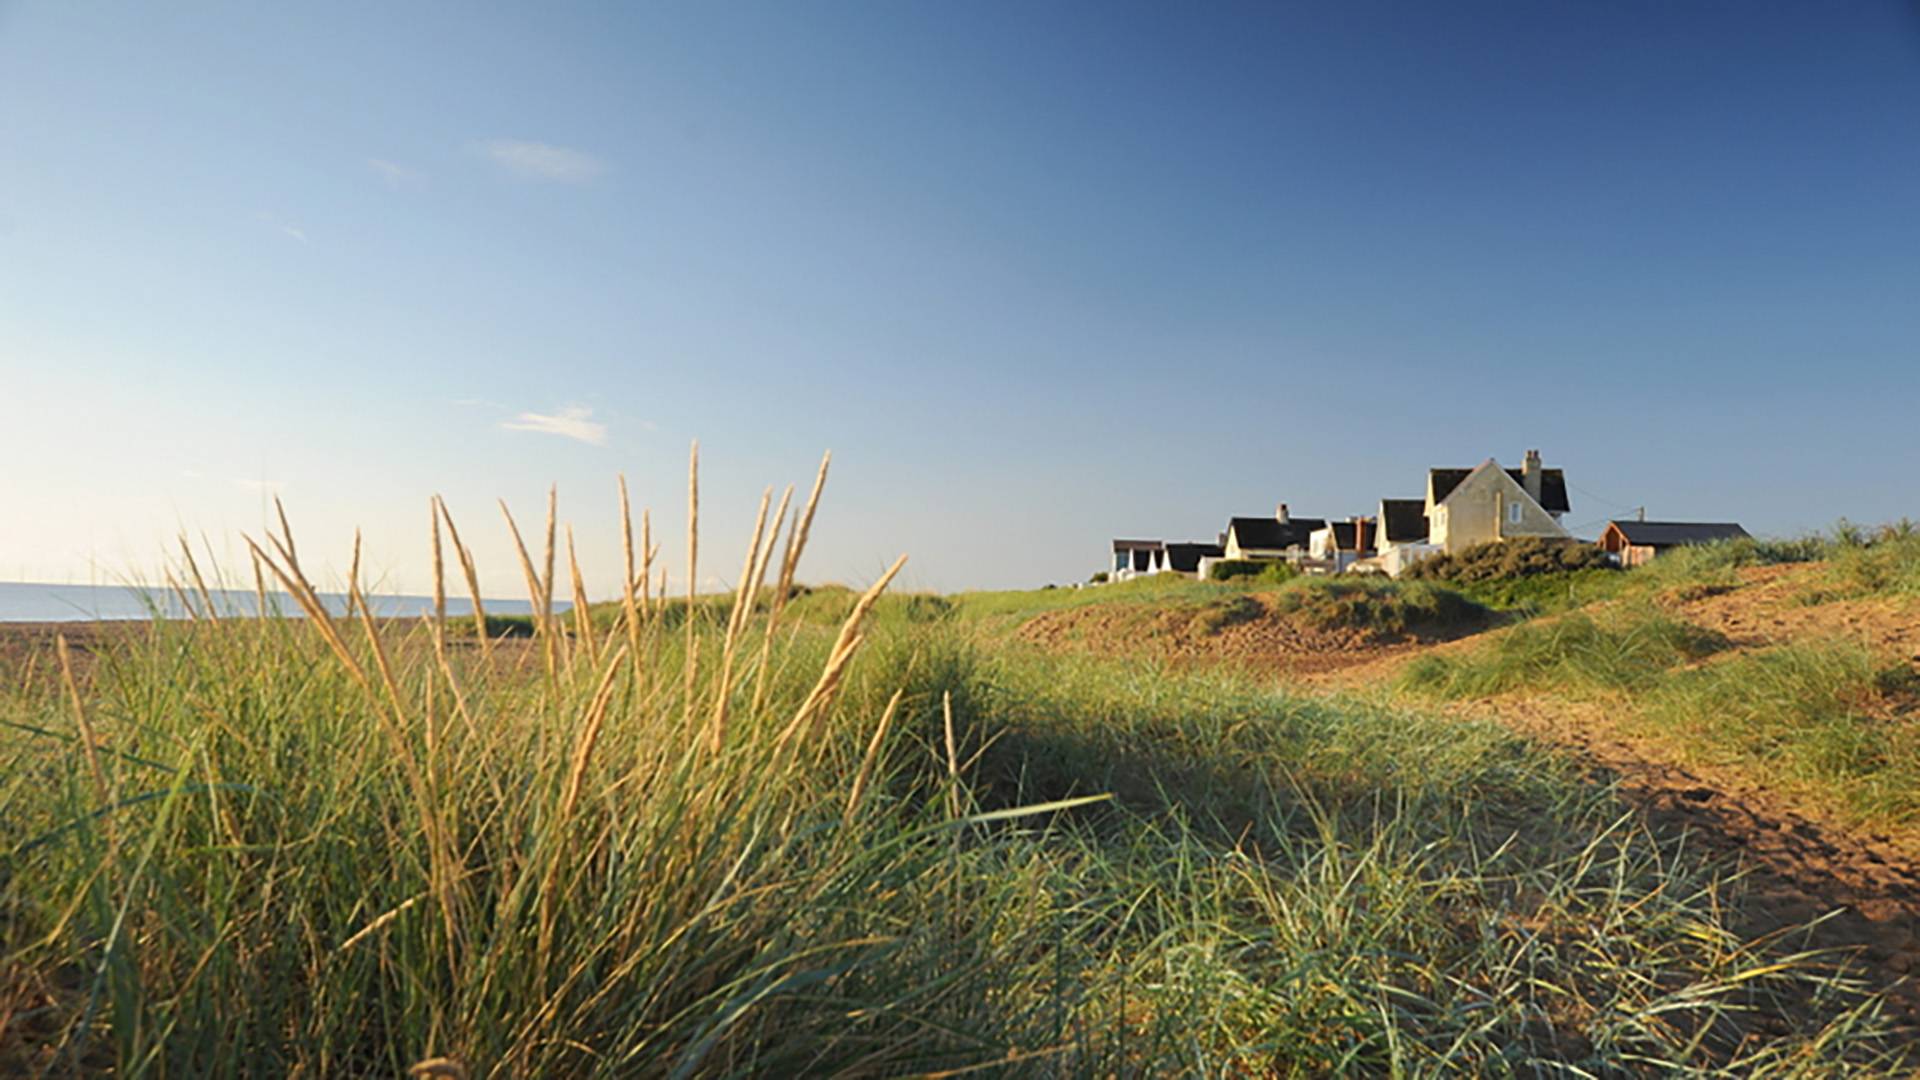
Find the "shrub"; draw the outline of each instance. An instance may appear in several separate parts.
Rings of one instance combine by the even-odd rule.
[[[1487,608],[1451,589],[1428,582],[1397,582],[1370,577],[1349,576],[1304,580],[1276,595],[1275,610],[1295,617],[1318,629],[1359,629],[1380,637],[1397,637],[1408,633],[1445,631],[1483,622],[1492,614]]]
[[[1605,552],[1594,545],[1556,538],[1529,537],[1478,544],[1456,553],[1445,553],[1418,562],[1408,569],[1405,577],[1466,583],[1582,570],[1611,568],[1613,564]]]
[[[1089,577],[1089,584],[1102,584],[1107,583],[1110,579],[1110,574],[1106,571],[1102,570],[1096,572]]]
[[[1460,591],[1468,597],[1493,609],[1515,612],[1527,617],[1557,613],[1578,608],[1595,601],[1610,599],[1619,594],[1631,577],[1612,568],[1594,567],[1582,570],[1458,584]]]
[[[1274,560],[1244,560],[1219,560],[1212,563],[1209,569],[1209,579],[1215,581],[1226,581],[1245,578],[1264,583],[1282,583],[1298,577],[1298,570],[1290,563]]]

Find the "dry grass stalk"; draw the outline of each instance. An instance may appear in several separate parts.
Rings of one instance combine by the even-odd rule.
[[[349,579],[349,609],[357,611],[370,648],[374,655],[375,666],[392,707],[393,715],[397,722],[406,716],[406,708],[385,649],[379,635],[377,626],[360,588],[357,576]],[[429,731],[428,740],[431,747],[432,735]]]
[[[745,603],[745,611],[751,613],[756,607],[759,595],[764,589],[766,576],[775,544],[787,519],[789,506],[794,489],[789,484],[785,489],[772,517],[772,531],[767,537],[765,544],[761,546],[760,555],[751,572]],[[743,615],[742,630],[745,626],[745,619]]]
[[[651,541],[650,510],[643,508],[641,522],[641,554],[642,561],[637,584],[639,589],[640,608],[643,619],[651,620],[653,604],[649,595],[650,591],[651,569],[659,553],[659,547]],[[659,594],[664,600],[664,586]]]
[[[570,523],[566,529],[566,544],[570,570],[576,633],[580,648],[584,651],[589,663],[597,662],[597,650],[587,596],[581,571],[576,556],[573,531]]]
[[[761,546],[771,547],[771,538],[764,535],[771,492],[770,487],[764,491],[759,504],[753,535],[741,573],[723,642],[721,671],[715,694],[714,710],[709,725],[709,751],[717,754],[721,748],[733,688],[732,683],[737,637],[747,620],[747,607],[751,602],[753,573],[760,562]]]
[[[87,717],[71,664],[69,646],[64,634],[56,634],[56,649],[61,669],[63,682],[69,698],[84,757],[89,771],[97,805],[102,810],[111,805],[109,786],[98,753],[96,735]]]
[[[553,604],[555,577],[557,498],[557,485],[550,485],[545,526],[544,565],[539,604],[539,622],[543,633],[548,634],[550,651],[558,649],[562,643],[552,639],[557,635],[553,617]]]
[[[695,705],[694,693],[698,656],[698,641],[695,631],[695,620],[697,595],[698,537],[698,439],[692,441],[690,451],[688,497],[688,541],[685,628],[684,684],[683,699],[686,724],[691,734]]]
[[[618,672],[627,656],[623,647],[605,667],[589,706],[576,742],[562,796],[549,836],[554,846],[548,853],[546,869],[540,885],[541,919],[538,950],[540,966],[544,968],[551,943],[555,903],[554,886],[562,859],[559,846],[564,842],[565,831],[577,806],[585,774],[592,758],[612,696]]]
[[[270,535],[266,538],[289,564],[285,569],[260,549],[252,538],[243,536],[250,549],[262,560],[289,593],[348,672],[363,688],[371,690],[371,683],[360,664],[346,647],[332,624],[332,620],[292,560],[287,545]]]
[[[960,771],[954,727],[951,697],[951,691],[943,692],[942,702],[944,735],[947,769],[949,778],[948,795],[951,816],[957,819],[961,816],[959,775]]]
[[[477,571],[470,552],[463,543],[443,499],[436,495],[434,499],[439,508],[441,517],[447,527],[448,537],[460,562],[473,605],[473,618],[483,657],[489,657],[491,652],[491,642],[487,631],[485,610],[477,577]]]
[[[260,556],[257,551],[250,551],[250,557],[256,589],[256,617],[262,620],[268,619],[268,607],[264,573],[261,564]]]
[[[788,539],[764,631],[757,673],[753,707],[756,712],[764,704],[770,670],[771,650],[780,620],[790,596],[797,568],[805,548],[813,519],[823,492],[831,460],[831,450],[823,454],[809,496],[796,524],[788,532]]]
[[[360,529],[355,529],[348,579],[350,584],[348,592],[348,605],[347,616],[354,616],[356,604],[360,603],[357,585],[361,558],[362,539]]]
[[[463,1065],[456,1059],[445,1057],[432,1057],[413,1064],[408,1069],[408,1076],[417,1080],[467,1080],[468,1075]]]
[[[182,533],[179,537],[179,541],[189,575],[203,604],[209,620],[217,622],[219,617],[211,592],[203,578],[193,554],[186,535]]]
[[[274,499],[275,512],[281,527],[282,552],[289,566],[294,572],[299,573],[300,569],[293,537],[283,505],[279,497],[275,494]]]
[[[536,632],[545,642],[544,655],[550,681],[556,674],[556,659],[551,634],[542,614],[546,609],[543,600],[543,589],[540,577],[530,556],[508,506],[502,498],[499,504],[509,528],[516,547],[534,615]]]
[[[858,600],[842,627],[833,649],[818,681],[776,741],[776,751],[786,746],[793,736],[817,716],[822,715],[840,681],[842,674],[864,639],[859,629],[867,614],[908,559],[903,553],[891,566]]]
[[[453,844],[440,822],[435,803],[434,775],[417,761],[406,741],[407,709],[376,624],[358,582],[359,534],[356,530],[354,573],[349,579],[349,611],[356,608],[392,711],[388,715],[376,705],[376,716],[381,718],[393,751],[414,794],[424,836],[428,842],[431,883],[438,898],[444,921],[449,972],[457,970],[458,921],[451,892],[455,878]],[[430,719],[424,732],[429,762],[434,754],[437,736]]]
[[[366,694],[410,791],[414,794],[423,833],[428,844],[430,874],[445,926],[449,973],[457,971],[458,921],[454,894],[453,847],[434,810],[434,792],[406,740],[404,708],[369,611],[360,603],[363,623],[373,647],[386,693],[384,698],[340,636],[317,592],[294,561],[291,531],[284,538],[266,537],[287,564],[284,568],[265,553],[251,537],[242,538],[295,599],[343,667]],[[358,602],[358,580],[350,579],[350,603]],[[285,513],[278,514],[286,531]]]
[[[618,478],[620,502],[623,561],[622,615],[627,641],[628,654],[632,658],[637,679],[642,666],[641,660],[639,612],[635,597],[636,566],[629,496],[625,477],[622,473]]]
[[[180,605],[189,621],[198,621],[199,615],[195,606],[170,569],[164,572],[164,580],[170,592]]]
[[[863,757],[862,763],[851,788],[843,818],[843,826],[850,824],[858,808],[865,788],[875,766],[884,737],[902,700],[904,689],[895,691],[881,717]]]
[[[433,628],[437,647],[444,647],[444,638],[446,614],[446,602],[444,582],[444,564],[440,524],[437,503],[430,498],[429,508],[433,589]]]

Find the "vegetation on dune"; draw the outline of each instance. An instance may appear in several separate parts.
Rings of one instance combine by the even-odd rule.
[[[1920,679],[1910,665],[1888,663],[1857,643],[1835,640],[1782,645],[1673,675],[1638,702],[1641,725],[1677,743],[1695,756],[1754,769],[1767,777],[1835,803],[1854,821],[1896,826],[1920,823]]]
[[[1477,697],[1523,690],[1634,691],[1647,689],[1673,667],[1710,655],[1726,646],[1725,639],[1649,606],[1605,612],[1600,618],[1580,611],[1546,621],[1519,625],[1477,649],[1463,654],[1422,656],[1407,665],[1399,676],[1402,687],[1446,697]]]
[[[1419,561],[1408,568],[1404,576],[1417,580],[1436,580],[1463,584],[1584,570],[1609,570],[1614,567],[1607,555],[1595,545],[1569,540],[1539,537],[1530,537],[1478,544],[1457,552],[1441,553]]]
[[[1528,618],[1568,611],[1620,596],[1629,591],[1634,576],[1611,568],[1588,568],[1580,570],[1448,584],[1467,597],[1492,609]]]
[[[1282,584],[1299,576],[1299,571],[1291,563],[1275,560],[1220,559],[1210,563],[1208,569],[1208,580],[1224,582],[1238,580],[1249,580],[1264,584]]]
[[[1295,700],[1225,673],[1186,674],[1003,647],[1004,620],[1052,604],[1260,601],[1228,584],[1162,581],[1045,594],[882,597],[889,575],[863,593],[792,586],[819,487],[802,515],[764,515],[733,598],[668,603],[651,588],[653,551],[644,531],[617,605],[556,616],[552,510],[542,560],[522,559],[536,610],[530,642],[448,641],[444,621],[218,619],[157,624],[83,665],[32,653],[0,673],[0,945],[0,1070],[158,1075],[396,1075],[427,1058],[460,1075],[1177,1074],[1412,1075],[1711,1072],[1787,1076],[1902,1067],[1873,1003],[1825,958],[1741,940],[1726,928],[1728,897],[1693,856],[1635,829],[1625,808],[1549,754],[1491,726],[1359,702]],[[1438,586],[1298,582],[1281,590],[1301,615],[1365,627],[1451,617],[1466,602]],[[259,554],[297,597],[309,594],[289,531]]]
[[[1843,523],[1835,529],[1831,549],[1828,594],[1835,598],[1889,595],[1907,597],[1920,596],[1920,525],[1904,520],[1870,531]]]
[[[1356,629],[1381,638],[1396,638],[1410,634],[1440,634],[1485,624],[1492,614],[1486,607],[1452,589],[1427,581],[1396,581],[1367,576],[1351,575],[1302,579],[1272,595],[1275,610],[1321,630]]]

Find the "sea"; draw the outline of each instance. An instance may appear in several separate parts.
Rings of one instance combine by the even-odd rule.
[[[126,585],[88,585],[0,582],[0,622],[56,622],[151,619],[187,617],[180,600],[166,588]],[[434,605],[430,596],[377,594],[367,597],[372,613],[386,618],[430,615]],[[211,595],[220,615],[256,615],[259,600],[253,591],[213,590]],[[488,615],[527,615],[533,611],[527,599],[483,599]],[[284,592],[268,592],[265,600],[270,613],[299,617],[302,611],[292,597]],[[471,600],[449,596],[446,601],[448,616],[472,615]],[[324,605],[335,614],[345,615],[347,608],[346,594],[320,594]],[[555,602],[556,611],[568,610],[570,604]]]

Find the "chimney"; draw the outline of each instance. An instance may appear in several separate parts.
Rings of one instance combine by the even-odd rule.
[[[1355,544],[1354,548],[1356,555],[1362,555],[1368,550],[1367,531],[1369,520],[1363,516],[1356,515],[1351,518],[1354,528]]]
[[[1278,522],[1284,524],[1290,522],[1290,517],[1288,505],[1284,503],[1279,503],[1276,509],[1275,517]]]
[[[1536,449],[1528,449],[1525,454],[1522,470],[1522,484],[1528,495],[1537,503],[1542,502],[1542,480],[1543,468],[1540,452]]]

